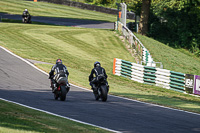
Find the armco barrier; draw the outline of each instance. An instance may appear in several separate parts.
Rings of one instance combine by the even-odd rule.
[[[135,49],[137,56],[139,60],[139,63],[140,61],[142,65],[142,62],[146,64],[148,66],[154,66],[156,65],[151,56],[149,52],[140,41],[128,28],[121,23],[122,22],[117,21],[115,24],[115,30],[119,30],[118,31],[123,34],[124,38],[127,40],[130,45],[131,50],[134,49]]]
[[[127,61],[120,59],[115,58],[113,64],[113,74],[120,76],[122,76],[138,82],[148,84],[154,85],[173,90],[181,92],[185,92],[185,74],[168,70],[164,69],[157,68],[153,67],[145,66]]]

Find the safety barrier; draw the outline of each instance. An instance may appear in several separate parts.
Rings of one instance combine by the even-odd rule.
[[[140,41],[128,28],[121,23],[122,22],[117,21],[115,24],[115,30],[117,30],[122,33],[126,40],[129,42],[130,46],[131,49],[135,49],[136,53],[140,63],[142,64],[142,62],[148,66],[156,66],[155,62],[154,62],[152,57],[151,56],[149,52]]]
[[[154,62],[149,52],[135,35],[125,26],[120,22],[118,20],[115,24],[115,30],[118,30],[124,37],[128,42],[132,51],[133,51],[133,48],[136,52],[137,57],[138,56],[140,64],[132,63],[131,62],[119,59],[114,58],[113,70],[113,74],[120,76],[122,76],[141,83],[150,84],[173,90],[180,92],[188,93],[198,95],[200,95],[200,75],[185,74],[168,70],[164,69],[163,68],[162,70],[163,66],[161,62]],[[159,67],[161,68],[156,68],[156,64],[157,64],[161,65]],[[146,66],[141,65],[141,64],[145,64]]]
[[[120,76],[122,76],[138,82],[148,84],[159,86],[164,88],[173,90],[181,92],[185,92],[185,74],[168,70],[154,67],[144,66],[143,65],[134,63],[120,59],[115,58],[114,60],[113,67],[113,74]]]

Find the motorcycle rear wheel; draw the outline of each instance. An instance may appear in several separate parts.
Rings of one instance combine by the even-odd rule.
[[[107,101],[107,89],[106,85],[101,85],[101,97],[102,101],[105,101],[103,102]]]
[[[57,100],[58,100],[59,95],[55,92],[54,95],[54,99]]]
[[[61,101],[65,101],[67,92],[66,87],[62,85],[60,88],[61,88],[61,92],[60,99]]]

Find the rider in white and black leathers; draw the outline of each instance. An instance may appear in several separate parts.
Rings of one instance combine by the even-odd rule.
[[[68,77],[69,73],[66,66],[62,64],[62,60],[61,59],[57,59],[56,62],[56,64],[54,65],[49,73],[49,79],[51,79],[52,85],[51,83],[52,92],[55,92],[56,88],[57,90],[56,76],[63,77]]]
[[[31,20],[31,16],[26,8],[23,12],[22,16],[23,20],[26,16],[28,18],[28,22],[32,21]]]
[[[101,66],[100,62],[95,62],[94,64],[94,68],[92,70],[90,75],[89,76],[90,86],[91,84],[92,89],[94,94],[97,94],[97,91],[96,84],[98,80],[98,77],[101,76],[105,77],[105,82],[108,87],[109,90],[109,88],[107,80],[107,75],[105,69],[102,67]],[[95,78],[94,76],[95,73]]]

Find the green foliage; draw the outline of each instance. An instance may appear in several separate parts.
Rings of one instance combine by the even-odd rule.
[[[138,16],[140,13],[141,8],[142,0],[86,0],[82,3],[86,2],[84,3],[88,3],[96,5],[105,6],[103,7],[117,8],[116,2],[117,3],[121,3],[123,2],[127,4],[127,11],[131,11],[137,14]],[[77,0],[73,0],[75,1]]]
[[[156,0],[158,1],[153,1],[152,6],[152,11],[149,23],[150,25],[149,36],[150,36],[164,43],[176,48],[184,48],[188,49],[192,52],[197,53],[195,52],[199,53],[200,45],[200,36],[199,38],[200,32],[200,20],[200,2],[191,0],[190,1],[186,0],[176,0],[178,1],[170,0],[166,0],[162,1],[160,0]]]
[[[0,44],[24,58],[54,63],[56,58],[62,58],[64,63],[67,65],[71,76],[69,77],[70,83],[89,88],[88,81],[88,76],[95,60],[101,61],[102,65],[106,69],[108,76],[108,80],[110,87],[109,93],[112,94],[126,97],[167,106],[196,112],[200,112],[200,98],[180,93],[159,87],[142,84],[122,77],[116,76],[112,74],[112,68],[113,58],[119,58],[133,62],[133,59],[124,46],[120,39],[112,31],[108,30],[89,29],[69,27],[59,26],[31,25],[7,23],[1,23],[0,26],[1,29]],[[199,59],[193,57],[176,50],[147,37],[138,35],[138,37],[153,56],[155,60],[164,62],[164,67],[170,70],[187,73],[200,74]],[[82,17],[82,13],[78,15],[62,16],[70,11],[65,6],[43,3],[37,3],[39,5],[34,5],[35,3],[33,3],[31,8],[35,10],[35,14],[54,16],[52,11],[55,7],[56,14],[61,13],[58,17]],[[0,10],[7,12],[14,12],[19,9],[18,14],[22,11],[17,7],[21,5],[9,5],[10,9],[9,11],[0,6]],[[46,64],[36,64],[48,72],[52,66]],[[93,17],[98,15],[86,14],[85,17]],[[159,19],[155,16],[155,21],[156,19],[159,25]],[[79,11],[74,9],[73,12],[77,12]],[[79,10],[80,13],[86,10]],[[95,19],[100,19],[103,17],[99,17]],[[8,2],[13,4],[11,0]],[[42,10],[42,13],[39,11]],[[155,23],[154,27],[156,27]],[[9,0],[2,0],[5,1]]]
[[[155,62],[162,62],[165,70],[166,69],[173,71],[180,72],[187,74],[189,74],[200,75],[200,58],[194,56],[194,52],[193,54],[183,49],[175,49],[170,47],[151,38],[146,37],[139,34],[136,34],[136,35],[139,39],[149,51],[151,54]]]
[[[140,15],[141,8],[142,2],[142,0],[127,0],[123,1],[127,4],[127,10],[130,11],[134,12],[135,14]]]
[[[112,4],[116,1],[114,0],[94,0],[94,2],[92,3],[99,5],[97,4],[107,5]]]
[[[108,80],[110,87],[109,94],[117,95],[152,103],[168,106],[175,108],[179,108],[196,112],[200,112],[200,98],[166,89],[159,87],[147,85],[132,81],[132,80],[117,76],[112,74],[113,58],[118,58],[133,62],[134,62],[134,58],[129,53],[122,42],[113,31],[107,30],[93,29],[77,28],[73,27],[57,26],[44,25],[26,24],[0,23],[0,29],[1,27],[0,45],[5,47],[24,58],[47,62],[54,63],[57,58],[61,58],[66,66],[67,66],[70,74],[69,78],[69,82],[85,88],[91,89],[90,88],[88,80],[88,76],[92,68],[95,61],[100,61],[103,67],[105,68],[108,75]],[[165,63],[163,67],[179,72],[200,73],[200,64],[198,60],[188,56],[154,40],[143,36],[137,36],[142,42],[151,52],[157,61],[161,60]],[[52,66],[48,64],[36,64],[40,68],[48,72]],[[166,67],[165,64],[169,64]]]

